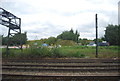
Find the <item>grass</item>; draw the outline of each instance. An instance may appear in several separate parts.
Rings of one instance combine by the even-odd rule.
[[[2,50],[2,54],[3,58],[8,58],[6,57],[11,58],[47,58],[45,57],[54,58],[95,58],[95,47],[81,46],[63,46],[59,48],[49,48],[45,47],[39,48],[31,48],[23,49],[23,51],[22,51],[18,49],[10,49],[9,54],[7,57],[6,54],[5,49]],[[110,46],[108,47],[99,47],[98,50],[98,57],[101,58],[113,58],[118,57],[118,47],[116,46]]]

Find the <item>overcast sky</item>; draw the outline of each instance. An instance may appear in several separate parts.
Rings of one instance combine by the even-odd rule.
[[[43,38],[47,38],[52,36],[55,37],[60,34],[64,31],[66,30],[70,30],[71,28],[75,31],[77,29],[80,34],[80,38],[94,39],[95,37],[95,15],[97,12],[98,16],[98,25],[99,37],[103,37],[105,28],[108,24],[112,24],[117,25],[118,23],[118,4],[119,0],[0,0],[0,7],[1,7],[17,16],[21,18],[22,22],[21,26],[22,32],[27,32],[28,39],[31,40],[35,40]],[[5,27],[1,25],[0,25],[2,31],[1,34],[7,35],[8,30],[9,29]]]

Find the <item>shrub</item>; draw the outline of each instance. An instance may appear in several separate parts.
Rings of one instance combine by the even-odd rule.
[[[61,40],[59,39],[56,43],[57,45],[68,46],[73,46],[77,44],[73,41],[71,40]]]
[[[73,53],[73,57],[75,57],[84,58],[85,56],[85,55],[80,53],[80,51],[77,51],[74,55]]]
[[[58,58],[62,57],[61,52],[59,48],[53,48],[52,51],[52,57],[56,57],[54,58],[58,57]]]
[[[95,47],[88,47],[84,46],[86,47],[78,46],[63,46],[59,48],[50,48],[46,47],[36,48],[31,48],[23,49],[22,51],[18,49],[11,49],[10,48],[9,53],[7,57],[6,50],[7,49],[2,49],[2,57],[4,58],[9,57],[7,58],[43,58],[47,57],[54,58],[61,58],[65,57],[70,58],[68,57],[72,58],[70,57],[80,58],[84,58],[88,57],[91,58],[95,58]],[[99,47],[98,50],[98,57],[101,58],[111,58],[118,57],[119,48],[117,47],[113,47],[115,46],[111,47],[110,46],[108,47]]]

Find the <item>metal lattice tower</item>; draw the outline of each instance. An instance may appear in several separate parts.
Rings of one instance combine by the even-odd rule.
[[[8,32],[8,36],[7,49],[7,51],[10,44],[10,39],[9,41],[10,36],[13,36],[18,33],[19,34],[21,34],[21,19],[17,17],[11,13],[0,7],[0,24],[5,26],[9,28]],[[21,44],[21,48],[22,50],[22,46]],[[13,34],[13,32],[14,32],[14,33]]]

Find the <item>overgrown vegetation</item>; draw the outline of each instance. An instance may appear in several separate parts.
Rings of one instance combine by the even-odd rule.
[[[5,52],[7,50],[3,49],[2,52],[3,59],[4,58],[8,58],[6,57],[11,58],[95,58],[95,47],[81,46],[63,46],[59,48],[50,48],[46,47],[36,48],[31,48],[23,49],[23,51],[22,51],[18,49],[10,49],[9,51],[9,55],[7,56]],[[102,58],[114,58],[118,57],[118,51],[119,51],[117,46],[110,46],[106,47],[99,47],[99,53],[98,55],[100,55],[97,57]]]
[[[105,34],[105,40],[109,42],[111,46],[112,45],[120,45],[119,41],[120,37],[120,32],[119,34],[120,30],[120,25],[109,25],[106,27]]]
[[[70,31],[66,31],[62,32],[63,33],[59,35],[58,34],[57,39],[67,40],[71,40],[75,42],[78,42],[80,34],[79,34],[77,30],[76,31],[75,33],[72,28]]]
[[[26,44],[27,40],[27,32],[23,33],[19,34],[20,33],[13,35],[15,36],[12,36],[9,38],[9,42],[10,46],[18,45],[22,44]],[[2,45],[7,45],[8,41],[8,37],[6,36],[7,37],[3,37],[3,34],[1,38],[2,38]]]
[[[2,51],[2,54],[3,58],[9,57],[10,58],[44,58],[48,57],[53,58],[95,58],[95,47],[91,47],[85,46],[90,42],[96,41],[95,40],[89,40],[85,38],[81,39],[80,40],[80,35],[76,29],[76,31],[75,33],[72,29],[69,31],[65,31],[61,34],[56,37],[50,37],[46,39],[35,40],[31,41],[27,41],[27,37],[26,33],[24,34],[19,35],[19,34],[12,37],[9,39],[11,40],[10,45],[14,46],[14,44],[19,45],[21,40],[22,42],[22,44],[27,44],[25,45],[31,47],[29,48],[23,49],[23,51],[22,51],[18,49],[10,49],[9,51],[9,55],[7,56],[5,51],[7,50],[3,49]],[[118,57],[119,47],[118,49],[119,41],[120,35],[119,37],[118,32],[120,29],[120,24],[119,26],[115,25],[108,25],[106,28],[105,32],[105,36],[99,39],[98,38],[98,42],[106,41],[110,43],[110,45],[114,45],[116,46],[99,47],[98,53],[99,51],[98,57],[101,58],[113,58]],[[54,46],[54,48],[45,47],[41,47],[44,42],[45,42],[50,46]],[[3,45],[5,45],[7,44],[7,38],[2,36],[4,38],[2,39]],[[58,45],[63,46],[58,48],[57,47]],[[21,38],[18,38],[19,37]],[[83,46],[80,46],[81,45]]]

